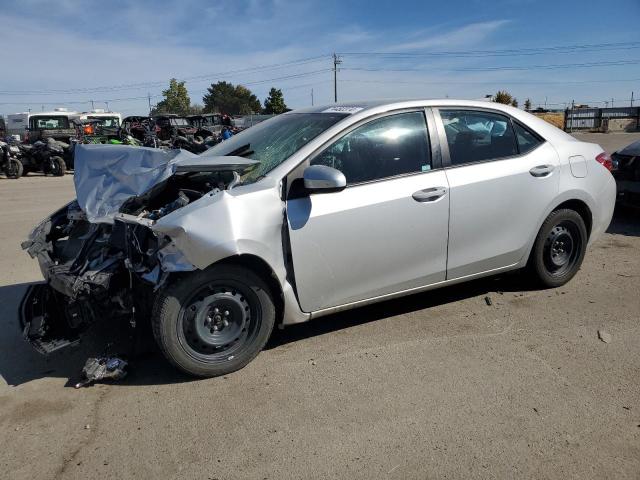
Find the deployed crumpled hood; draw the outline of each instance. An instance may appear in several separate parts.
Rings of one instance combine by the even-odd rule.
[[[91,223],[113,223],[113,217],[119,210],[125,201],[131,197],[143,194],[155,185],[165,180],[178,172],[244,171],[260,162],[242,157],[222,156],[201,156],[182,150],[164,150],[142,147],[119,145],[80,145],[76,145],[74,163],[75,167],[74,180],[78,203]]]

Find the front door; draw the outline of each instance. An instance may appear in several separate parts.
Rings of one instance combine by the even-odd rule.
[[[305,195],[287,201],[287,213],[296,287],[302,310],[309,312],[444,281],[446,273],[447,236],[449,210],[448,187],[445,173],[433,164],[424,110],[382,116],[353,129],[312,159],[310,163],[332,166],[342,171],[347,179],[347,186],[343,191]]]

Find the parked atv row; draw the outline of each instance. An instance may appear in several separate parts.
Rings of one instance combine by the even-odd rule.
[[[197,120],[189,117],[183,117],[176,115],[162,115],[153,117],[132,116],[124,118],[120,130],[120,143],[166,149],[180,148],[195,153],[201,153],[218,143],[222,140],[222,125],[210,126],[213,120],[206,121],[204,116],[197,116]]]
[[[18,178],[31,172],[40,172],[46,175],[63,176],[68,168],[67,161],[71,162],[72,155],[70,145],[53,139],[49,138],[44,141],[38,141],[32,144],[25,144],[14,142],[9,143],[0,141],[0,147],[2,150],[2,160],[0,166],[0,170],[9,178]]]

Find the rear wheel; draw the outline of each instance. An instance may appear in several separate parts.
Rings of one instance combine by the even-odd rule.
[[[64,176],[66,169],[66,164],[63,158],[58,156],[50,157],[49,164],[49,169],[51,174],[55,176]]]
[[[186,276],[168,286],[156,299],[152,321],[155,339],[167,359],[182,371],[195,376],[207,377],[223,375],[242,368],[257,356],[267,342],[275,322],[275,308],[271,293],[266,283],[252,271],[240,266],[230,265],[218,265]]]
[[[585,224],[582,218],[576,211],[568,209],[561,209],[551,213],[544,222],[535,241],[529,262],[529,270],[536,281],[546,287],[557,287],[565,284],[576,274],[580,267],[585,254],[588,236]]]
[[[13,179],[17,179],[23,175],[23,166],[20,160],[13,158],[9,158],[5,167],[5,174],[8,178]]]

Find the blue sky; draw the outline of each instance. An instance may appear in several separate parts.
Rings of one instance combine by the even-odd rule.
[[[98,108],[108,99],[110,108],[127,114],[146,113],[148,92],[155,103],[170,77],[185,78],[193,103],[199,103],[208,84],[220,80],[245,84],[263,100],[272,85],[283,89],[289,107],[310,106],[312,88],[316,104],[333,102],[331,52],[344,53],[339,78],[339,100],[422,97],[480,98],[499,89],[508,89],[522,104],[528,96],[534,103],[560,107],[571,101],[595,104],[613,99],[616,105],[628,104],[632,90],[640,97],[640,44],[594,51],[533,51],[523,49],[639,41],[640,1],[548,1],[508,0],[443,2],[439,1],[236,0],[137,1],[0,1],[0,41],[3,47],[0,81],[0,112],[5,113],[63,106],[86,111],[92,99]],[[506,50],[516,51],[498,56],[468,52]],[[464,52],[460,55],[441,55],[445,52]]]

